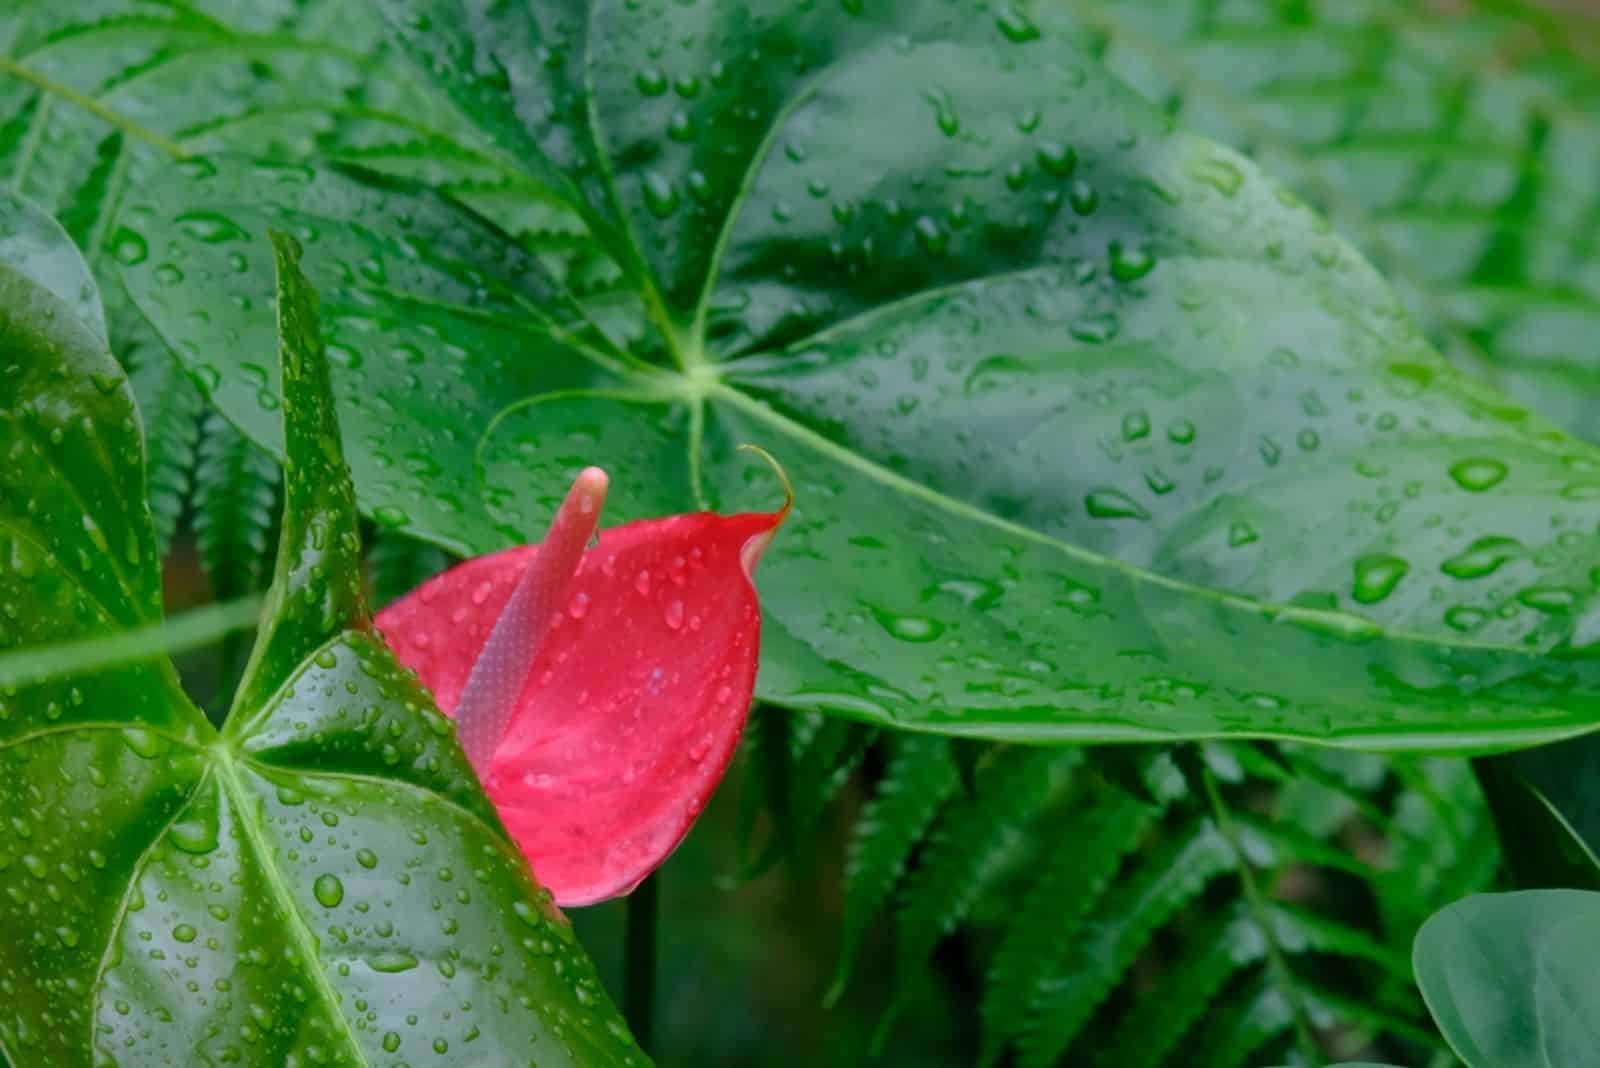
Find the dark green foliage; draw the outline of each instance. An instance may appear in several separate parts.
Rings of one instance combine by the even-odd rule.
[[[379,608],[409,592],[422,582],[447,569],[453,562],[451,555],[434,546],[392,531],[383,531],[369,542],[368,564],[373,606]]]
[[[158,544],[164,554],[190,501],[197,470],[202,423],[213,424],[221,419],[214,412],[207,417],[203,399],[183,368],[159,341],[144,341],[122,347],[118,355],[129,376],[145,429],[148,464],[148,493]],[[229,539],[216,527],[218,498],[242,488],[237,482],[230,485],[201,482],[201,495],[212,510],[204,521],[211,530],[210,554],[226,552]],[[214,444],[208,454],[209,463],[201,478],[225,478],[231,473],[226,463],[219,463]],[[235,433],[233,442],[241,441]]]
[[[218,413],[212,411],[205,419],[197,470],[194,524],[200,556],[219,601],[264,589],[272,566],[272,535],[280,474],[275,460],[243,437]]]
[[[1440,904],[1488,885],[1498,856],[1470,770],[1463,761],[1394,761],[1324,752],[1213,745],[1177,752],[1017,748],[914,735],[885,735],[858,761],[852,750],[817,778],[796,756],[812,750],[818,725],[764,713],[761,735],[787,743],[752,753],[751,767],[763,780],[785,782],[782,794],[792,808],[834,796],[840,774],[859,765],[865,791],[847,850],[839,974],[829,1001],[850,996],[845,989],[874,919],[887,909],[898,983],[878,1039],[891,1042],[902,1006],[915,998],[937,948],[953,937],[982,977],[973,1008],[981,1044],[973,1058],[984,1065],[1208,1068],[1279,1063],[1311,1050],[1325,1061],[1367,1055],[1426,1065],[1443,1050],[1410,980],[1406,946],[1417,925]],[[974,789],[963,788],[955,749],[972,753]],[[779,838],[796,850],[813,848],[804,829],[788,840],[775,817]]]

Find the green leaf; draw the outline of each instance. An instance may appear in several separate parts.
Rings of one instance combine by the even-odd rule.
[[[254,1062],[374,1065],[400,1057],[437,1063],[644,1064],[580,949],[499,824],[441,713],[371,632],[360,592],[359,538],[310,294],[287,242],[278,248],[288,467],[282,550],[256,650],[225,732],[219,736],[182,693],[169,660],[152,654],[90,672],[6,689],[0,696],[0,808],[11,830],[0,852],[0,971],[12,992],[0,1021],[0,1051],[14,1064]],[[18,606],[22,632],[6,613],[0,650],[140,629],[160,620],[159,571],[144,490],[141,434],[128,385],[103,344],[51,294],[0,267],[0,445],[32,475],[8,482],[0,503],[0,603]]]
[[[1600,999],[1593,981],[1594,956],[1600,951],[1600,893],[1548,890],[1471,897],[1444,908],[1423,926],[1415,945],[1417,979],[1442,1032],[1469,1068],[1542,1068],[1586,1063],[1600,1045]]]
[[[335,169],[196,159],[141,189],[122,219],[153,253],[126,271],[136,301],[246,434],[276,449],[262,228],[283,225],[314,247],[313,279],[327,297],[338,392],[364,506],[376,517],[458,552],[481,552],[530,536],[581,462],[629,472],[615,516],[771,504],[779,489],[733,448],[758,441],[781,458],[797,488],[796,512],[762,565],[768,623],[760,697],[781,704],[942,731],[1042,740],[1149,740],[1246,732],[1369,747],[1505,747],[1589,730],[1596,679],[1592,603],[1600,455],[1446,367],[1375,272],[1320,219],[1236,154],[1183,131],[1108,78],[1069,42],[1082,28],[1041,6],[993,20],[932,0],[858,14],[852,5],[588,3],[581,18],[552,3],[489,9],[459,0],[391,0],[383,6],[423,76],[474,124],[473,138],[581,217],[649,318],[648,329],[432,194]],[[480,456],[488,509],[470,495],[473,442],[487,429]],[[226,321],[194,313],[232,303]]]
[[[97,286],[89,268],[65,231],[53,218],[9,189],[0,189],[0,261],[17,269],[69,306],[75,314],[102,343],[107,337],[104,311]]]
[[[1499,830],[1507,866],[1516,885],[1523,888],[1562,888],[1600,890],[1600,803],[1592,786],[1600,766],[1600,751],[1586,738],[1479,762],[1479,776]]]
[[[1414,0],[1237,0],[1220,6],[1209,0],[1075,0],[1067,6],[1110,68],[1183,122],[1250,152],[1323,210],[1395,281],[1407,305],[1455,364],[1482,373],[1577,436],[1596,441],[1600,367],[1593,354],[1592,330],[1600,318],[1600,288],[1592,274],[1592,176],[1600,160],[1591,22],[1587,12],[1528,0],[1495,0],[1442,7]]]

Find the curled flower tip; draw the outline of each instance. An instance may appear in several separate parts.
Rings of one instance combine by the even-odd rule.
[[[527,681],[541,641],[562,601],[564,592],[577,571],[587,545],[597,528],[609,481],[605,471],[591,466],[579,472],[538,548],[494,626],[465,683],[456,712],[460,741],[479,778],[487,778],[490,765],[510,722],[518,698]]]
[[[749,540],[741,551],[741,560],[747,575],[752,574],[762,555],[791,511],[794,497],[791,483],[783,466],[766,450],[754,444],[744,443],[737,446],[738,450],[753,453],[763,459],[772,469],[780,481],[784,494],[784,501],[780,509],[772,514],[773,520],[770,528]]]

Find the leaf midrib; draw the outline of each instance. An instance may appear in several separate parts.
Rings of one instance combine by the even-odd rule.
[[[318,994],[326,1003],[329,1013],[337,1019],[340,1032],[360,1065],[371,1065],[342,1009],[342,1000],[330,981],[322,962],[318,941],[275,862],[275,854],[263,837],[254,817],[255,808],[248,803],[252,796],[238,777],[233,751],[224,744],[212,748],[213,758],[211,763],[224,793],[235,811],[237,822],[250,848],[256,855],[265,883],[284,918],[288,937],[304,960]]]
[[[919,499],[949,513],[1060,552],[1072,558],[1120,574],[1133,581],[1145,583],[1253,613],[1271,621],[1286,612],[1295,612],[1296,618],[1353,624],[1361,628],[1380,627],[1382,638],[1441,648],[1519,654],[1521,649],[1492,642],[1450,638],[1383,624],[1371,618],[1339,610],[1307,610],[1299,606],[1275,603],[1197,585],[1139,567],[1115,557],[1106,556],[994,514],[887,469],[870,458],[845,447],[737,389],[720,382],[710,388],[710,393],[786,434],[897,492]]]

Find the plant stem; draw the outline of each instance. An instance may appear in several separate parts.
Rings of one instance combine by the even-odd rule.
[[[626,910],[624,1012],[638,1044],[647,1053],[651,1052],[653,1042],[658,929],[659,895],[658,874],[650,874],[628,898]]]
[[[1273,928],[1265,897],[1255,879],[1249,859],[1239,839],[1228,808],[1211,773],[1207,770],[1203,775],[1205,792],[1219,831],[1230,844],[1239,866],[1238,873],[1249,908],[1265,939],[1268,967],[1281,984],[1293,1018],[1296,1046],[1307,1064],[1314,1067],[1325,1064],[1309,1026],[1307,1011],[1296,981],[1287,963]]]

